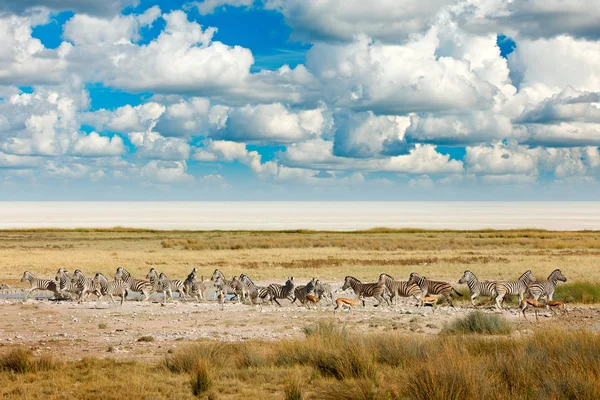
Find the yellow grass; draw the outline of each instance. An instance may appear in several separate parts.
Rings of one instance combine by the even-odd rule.
[[[18,283],[23,271],[30,270],[42,277],[54,277],[58,268],[79,269],[90,275],[98,271],[112,277],[117,267],[124,266],[137,277],[144,277],[151,266],[165,273],[171,278],[184,278],[194,266],[202,276],[209,277],[217,267],[229,276],[245,273],[256,279],[280,281],[291,275],[302,279],[314,276],[327,280],[341,281],[349,273],[362,280],[373,281],[384,271],[399,279],[406,279],[411,272],[417,271],[431,278],[457,281],[465,269],[471,269],[482,279],[514,279],[526,269],[532,269],[538,278],[544,278],[556,267],[561,267],[569,280],[600,281],[600,232],[553,232],[532,230],[516,231],[467,231],[377,230],[347,233],[298,231],[288,232],[188,232],[121,229],[110,230],[36,230],[0,232],[0,281],[15,286],[26,286]]]

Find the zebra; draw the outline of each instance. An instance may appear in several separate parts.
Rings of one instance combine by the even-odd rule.
[[[54,297],[57,298],[60,294],[57,286],[55,280],[46,279],[42,279],[36,278],[34,274],[29,271],[25,271],[21,279],[21,282],[29,281],[31,286],[30,290],[26,292],[23,301],[27,300],[27,299],[32,292],[36,290],[46,290],[54,292]]]
[[[241,281],[239,277],[236,276],[232,278],[231,285],[236,291],[236,294],[238,298],[238,301],[244,302],[250,298],[248,286],[243,282]]]
[[[519,295],[519,304],[523,301],[524,295],[527,290],[528,286],[532,283],[536,281],[534,276],[531,270],[529,270],[524,273],[521,276],[517,281],[500,281],[496,282],[495,290],[496,292],[496,308],[500,309],[502,307],[501,303],[507,295]]]
[[[78,291],[78,287],[76,283],[72,281],[72,277],[66,269],[61,268],[57,271],[57,275],[55,276],[55,280],[58,284],[58,289],[60,293],[61,297],[67,297],[72,298],[72,295],[77,295]]]
[[[294,277],[289,277],[284,285],[276,284],[272,284],[268,286],[267,290],[270,297],[271,305],[275,301],[280,307],[281,305],[277,299],[288,299],[293,302],[295,298],[294,291]]]
[[[408,281],[400,281],[394,280],[394,278],[387,274],[382,273],[379,279],[383,279],[387,288],[390,292],[390,300],[391,304],[394,304],[394,299],[396,296],[405,297],[414,297],[418,302],[421,295],[421,290],[418,285],[414,284],[409,284]]]
[[[220,289],[222,289],[223,290],[225,295],[229,294],[233,294],[237,299],[237,293],[235,289],[231,285],[231,281],[227,280],[224,275],[219,269],[215,269],[215,270],[212,275],[210,280],[215,282],[215,287],[219,288],[217,284],[219,277],[222,280]]]
[[[165,276],[162,282],[155,268],[151,268],[145,278],[152,284],[154,293],[163,293],[165,296],[165,303],[167,294],[172,298],[172,292],[175,291],[179,293],[180,297],[185,298],[184,281],[178,280],[168,280]],[[162,272],[161,275],[165,275]]]
[[[355,277],[350,276],[346,276],[345,279],[344,284],[341,289],[343,291],[349,288],[352,288],[356,296],[356,300],[362,300],[363,308],[365,305],[364,297],[373,297],[378,300],[377,306],[381,305],[384,300],[389,306],[390,304],[389,300],[383,296],[385,292],[386,288],[384,281],[380,276],[379,282],[367,283],[363,283]]]
[[[542,297],[546,297],[546,301],[547,303],[553,300],[553,297],[558,281],[566,282],[567,278],[563,275],[560,269],[555,269],[548,277],[548,279],[544,281],[540,281],[532,283],[527,287],[527,292],[533,299],[538,300]],[[548,308],[547,304],[545,308]]]
[[[429,280],[419,274],[412,272],[409,277],[408,284],[417,284],[421,290],[422,294],[422,297],[426,297],[429,294],[434,295],[438,295],[446,298],[450,305],[454,308],[452,294],[454,292],[460,296],[464,296],[453,288],[453,287],[450,283],[446,282]]]
[[[130,273],[122,267],[119,267],[116,272],[115,280],[120,280],[124,281],[127,285],[127,289],[134,292],[141,292],[144,296],[144,300],[149,300],[153,288],[151,283],[149,281],[132,278]]]
[[[85,277],[83,273],[78,269],[73,272],[72,282],[77,286],[77,293],[79,297],[79,302],[82,302],[90,293],[94,293],[96,289],[95,285],[92,278]]]
[[[292,303],[298,300],[301,304],[305,304],[306,300],[306,296],[311,293],[314,289],[318,281],[316,278],[312,278],[307,284],[308,285],[303,285],[295,287],[294,292],[294,299]]]
[[[106,295],[110,296],[111,299],[114,305],[116,305],[114,298],[115,295],[121,297],[121,306],[122,306],[127,295],[127,284],[122,280],[117,280],[109,281],[104,275],[100,273],[96,273],[93,279],[95,286],[95,291],[94,293],[98,298],[97,302],[100,302],[101,298]]]
[[[173,297],[172,293],[175,291],[179,293],[180,297],[185,299],[184,281],[178,280],[169,280],[165,274],[161,273],[158,280],[159,284],[158,285],[160,289],[164,294],[164,301],[166,304],[167,296],[172,299]]]
[[[200,283],[196,279],[196,268],[193,268],[192,272],[188,276],[184,282],[184,289],[187,295],[195,297],[199,301],[205,297],[206,286],[203,281],[204,281],[204,277],[202,275]]]
[[[321,282],[322,281],[318,281],[315,285],[315,289],[314,290],[318,297],[320,297],[326,300],[327,304],[332,304],[333,302],[333,298],[331,286],[329,284]]]
[[[466,270],[463,275],[458,282],[460,284],[466,283],[468,287],[471,294],[471,301],[474,308],[475,306],[475,298],[479,296],[489,296],[495,298],[497,294],[496,291],[496,281],[487,281],[479,282],[475,274],[469,270]]]
[[[269,295],[268,287],[263,287],[255,285],[253,281],[247,276],[242,273],[239,277],[240,281],[244,283],[248,287],[249,291],[250,298],[253,304],[257,304],[259,299],[265,300]]]

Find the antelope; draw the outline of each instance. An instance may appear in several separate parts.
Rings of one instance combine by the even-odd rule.
[[[346,298],[338,298],[335,300],[336,306],[334,309],[334,314],[337,309],[341,307],[343,309],[347,307],[349,311],[352,307],[362,303],[362,299],[360,298],[354,300]]]
[[[564,313],[568,313],[565,303],[561,301],[556,300],[552,300],[547,303],[547,305],[553,313],[555,313],[554,309],[562,309]]]
[[[525,314],[525,310],[530,307],[534,307],[535,314],[536,318],[536,322],[538,320],[538,316],[537,311],[538,308],[545,308],[546,306],[545,304],[537,300],[528,298],[529,299],[523,299],[520,303],[520,308],[522,312],[525,319],[527,319]]]
[[[438,300],[438,298],[437,297],[429,296],[425,296],[420,299],[421,301],[421,306],[431,306],[434,311],[435,309],[435,304],[437,304]]]
[[[316,296],[309,294],[308,293],[305,297],[306,303],[307,308],[310,308],[310,304],[314,304],[316,306],[319,301],[321,300],[321,296],[316,297]]]

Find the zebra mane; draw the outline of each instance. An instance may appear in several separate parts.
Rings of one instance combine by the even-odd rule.
[[[360,280],[352,276],[346,276],[345,279],[345,281],[349,281],[348,280],[358,283],[363,283]]]
[[[556,269],[549,275],[548,280],[550,280],[556,276],[556,275],[561,274],[562,276],[562,273],[560,269]]]
[[[527,271],[521,275],[519,279],[518,280],[518,281],[522,281],[523,280],[527,277],[529,276],[533,276],[533,274],[531,270],[529,270]]]

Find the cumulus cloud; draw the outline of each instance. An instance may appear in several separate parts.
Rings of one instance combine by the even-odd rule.
[[[247,142],[260,142],[283,143],[292,142],[314,138],[322,133],[325,123],[325,119],[323,115],[323,110],[318,109],[295,112],[290,111],[283,104],[276,103],[265,105],[249,105],[228,110],[227,117],[224,127],[212,134],[213,137],[222,139]]]
[[[151,131],[149,132],[135,132],[128,134],[129,139],[136,148],[136,155],[141,158],[170,161],[187,160],[189,157],[191,149],[187,142],[178,138],[164,137],[156,132]]]
[[[139,170],[141,177],[146,178],[152,182],[162,184],[173,184],[188,183],[194,180],[193,176],[187,173],[187,166],[185,161],[167,161],[151,160]]]
[[[215,93],[244,83],[254,60],[249,50],[239,46],[229,46],[217,41],[211,41],[216,30],[212,28],[203,29],[198,23],[188,21],[186,14],[180,10],[161,15],[166,23],[164,30],[148,44],[140,45],[124,40],[99,46],[95,44],[82,43],[74,48],[74,52],[69,58],[83,76],[92,81],[100,81],[107,85],[133,91],[149,91],[176,93]],[[104,22],[111,26],[113,22],[121,23],[119,19]],[[69,29],[70,20],[66,25],[65,30]]]
[[[104,109],[93,112],[81,113],[80,118],[82,123],[92,126],[98,130],[107,130],[117,132],[140,131],[149,130],[155,125],[159,118],[166,110],[165,106],[154,102],[151,102],[133,107],[129,104],[118,108],[113,111],[105,110]]]
[[[72,143],[71,154],[78,156],[93,157],[115,156],[123,154],[125,150],[122,139],[116,135],[111,138],[101,136],[95,132],[91,132],[89,135],[83,134],[78,135]]]

